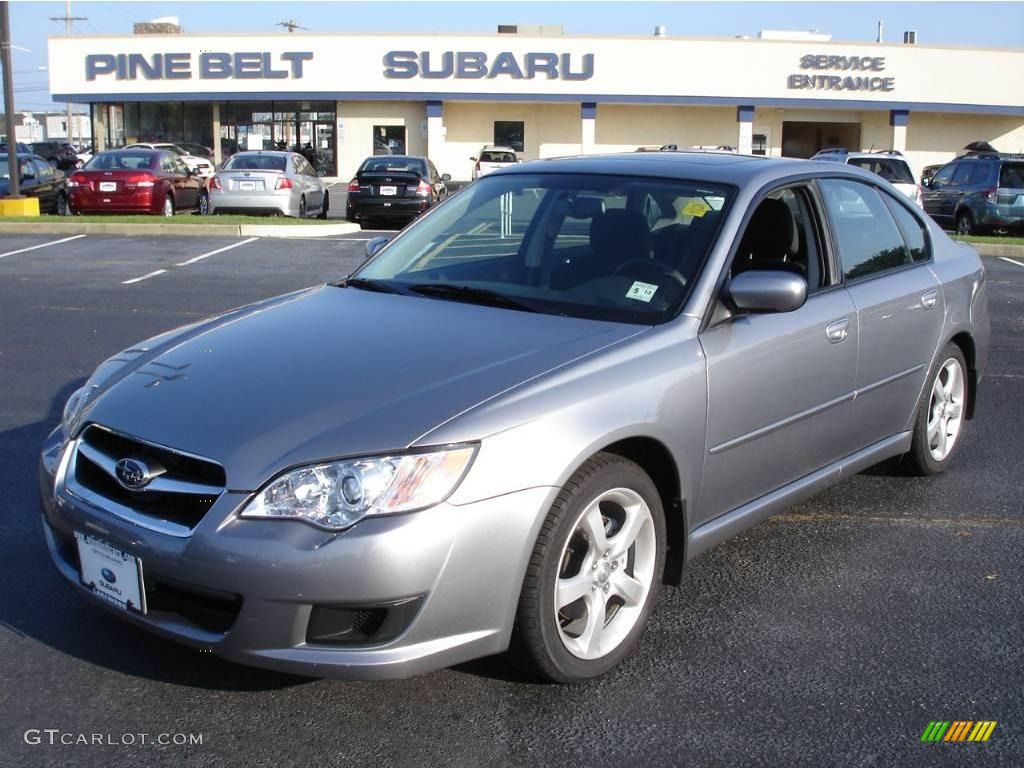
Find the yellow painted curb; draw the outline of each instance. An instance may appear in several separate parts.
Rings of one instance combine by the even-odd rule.
[[[22,198],[0,198],[0,217],[15,216],[40,216],[39,202],[38,198],[28,197]]]

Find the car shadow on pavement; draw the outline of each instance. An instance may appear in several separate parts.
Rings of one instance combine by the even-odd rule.
[[[44,664],[49,667],[61,663],[26,650],[18,653],[17,643],[35,641],[73,658],[125,674],[203,689],[242,691],[276,690],[316,681],[313,679],[238,665],[156,636],[115,616],[74,592],[51,563],[41,526],[36,479],[38,452],[48,432],[59,422],[67,397],[85,381],[80,379],[63,386],[51,403],[44,419],[0,432],[0,516],[5,545],[0,556],[0,578],[4,585],[4,598],[0,603],[0,635],[9,633],[15,637],[6,637],[7,663]]]

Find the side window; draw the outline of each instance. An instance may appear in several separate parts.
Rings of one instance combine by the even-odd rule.
[[[33,162],[37,179],[42,180],[48,180],[52,179],[54,172],[53,168],[49,163],[44,160],[35,159]]]
[[[816,222],[809,196],[804,187],[788,187],[772,192],[760,202],[745,230],[733,262],[731,272],[735,275],[747,270],[778,270],[796,273],[806,279],[809,293],[819,290],[829,283],[822,250],[819,246]]]
[[[928,261],[931,255],[925,224],[904,206],[895,200],[886,197],[886,202],[896,221],[903,236],[914,262]]]
[[[983,185],[987,183],[989,179],[991,166],[989,163],[977,162],[970,165],[970,172],[966,182],[967,185],[974,186]]]
[[[174,174],[175,170],[173,161],[170,154],[164,153],[160,155],[160,167],[163,172]]]
[[[950,184],[953,176],[954,171],[958,168],[960,164],[954,163],[945,166],[938,171],[932,178],[932,186],[935,187],[945,186]]]
[[[831,220],[844,275],[847,280],[854,280],[911,263],[910,254],[893,217],[878,191],[868,185],[851,180],[823,179],[820,184]]]
[[[967,162],[958,164],[952,178],[952,184],[957,185],[963,185],[967,183],[972,174],[973,168],[972,164]]]
[[[432,161],[428,161],[429,170],[431,175],[432,180],[436,179],[440,179],[440,175],[437,170]]]
[[[183,176],[188,175],[188,166],[179,158],[173,158],[174,169],[176,173]]]

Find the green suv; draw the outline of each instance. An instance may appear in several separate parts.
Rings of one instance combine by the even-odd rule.
[[[923,207],[939,224],[948,229],[955,228],[959,234],[990,232],[1001,234],[1024,231],[1024,155],[1013,155],[990,152],[964,154],[937,171],[933,177],[926,181],[922,196]]]

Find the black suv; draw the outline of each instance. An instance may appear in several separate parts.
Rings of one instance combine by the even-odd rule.
[[[74,148],[66,142],[46,141],[32,144],[32,150],[35,154],[43,157],[56,167],[63,171],[76,169],[82,165]]]
[[[954,160],[937,171],[932,178],[926,181],[922,196],[923,207],[942,227],[955,229],[960,235],[989,231],[999,234],[1024,230],[1024,155],[1013,155],[990,152],[971,152]]]

